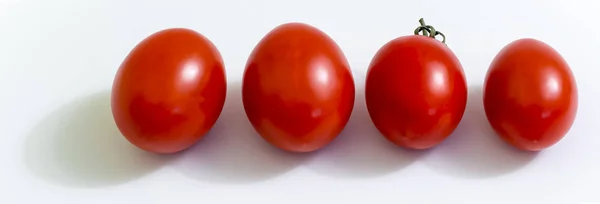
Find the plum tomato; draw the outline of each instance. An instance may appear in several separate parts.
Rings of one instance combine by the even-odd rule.
[[[330,37],[320,30],[308,24],[294,22],[280,25],[276,27],[260,40],[250,55],[245,68],[242,85],[242,95],[243,105],[247,116],[252,125],[259,135],[272,145],[284,150],[292,152],[310,152],[320,149],[336,138],[346,125],[352,112],[355,96],[355,90],[353,77],[347,61],[342,51]]]
[[[576,115],[578,104],[578,95],[576,82],[568,64],[556,50],[545,43],[535,39],[523,38],[506,45],[493,60],[485,77],[483,102],[487,119],[494,130],[504,141],[517,148],[528,151],[539,151],[555,144],[564,137],[571,127]]]
[[[433,147],[445,140],[457,127],[463,116],[466,107],[467,97],[467,85],[462,66],[457,58],[445,43],[445,36],[430,25],[426,25],[421,18],[421,26],[416,29],[413,35],[404,36],[393,39],[387,43],[377,51],[369,66],[366,78],[365,89],[366,106],[370,117],[375,126],[383,136],[396,145],[411,149],[425,149]],[[442,43],[434,38],[439,35],[443,37]]]
[[[111,106],[114,119],[118,128],[125,138],[134,145],[146,151],[157,153],[174,153],[186,149],[194,144],[204,136],[216,122],[223,108],[226,95],[226,79],[224,67],[221,56],[216,47],[204,36],[194,31],[183,28],[170,28],[152,34],[135,46],[126,57],[120,66],[114,79],[111,96]]]

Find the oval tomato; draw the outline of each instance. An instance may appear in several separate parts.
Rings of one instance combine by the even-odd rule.
[[[249,120],[257,132],[269,143],[284,150],[295,152],[307,152],[314,151],[328,144],[340,133],[347,123],[353,108],[355,91],[354,83],[348,63],[342,51],[330,37],[316,28],[302,23],[288,23],[276,27],[263,38],[254,49],[246,64],[246,69],[243,77],[242,94],[245,111]]]
[[[114,118],[117,125],[124,137],[136,146],[147,151],[158,153],[174,153],[185,149],[193,145],[214,125],[222,110],[226,94],[226,79],[222,60],[219,52],[209,40],[202,35],[194,31],[180,28],[173,28],[160,31],[146,38],[133,49],[122,63],[114,79],[111,100],[111,105]]]
[[[415,31],[415,35],[405,36],[394,39],[387,43],[376,53],[369,66],[366,79],[365,90],[366,105],[372,121],[381,134],[396,145],[412,149],[426,149],[438,145],[455,130],[462,118],[466,107],[467,95],[467,85],[461,64],[451,50],[443,43],[434,38],[440,32],[427,25],[421,20],[422,26]],[[417,35],[419,31],[424,31],[426,36]]]
[[[547,44],[534,39],[520,39],[509,44],[500,51],[491,64],[485,79],[483,101],[486,115],[492,127],[499,136],[508,143],[523,150],[538,151],[553,145],[563,138],[573,124],[578,104],[576,82],[569,66],[559,53]]]

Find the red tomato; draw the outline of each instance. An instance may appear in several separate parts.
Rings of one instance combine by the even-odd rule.
[[[354,81],[347,60],[339,47],[330,37],[318,29],[309,25],[300,23],[288,23],[276,27],[263,38],[254,49],[248,60],[243,79],[243,103],[247,116],[255,129],[267,142],[282,149],[293,152],[308,152],[317,150],[331,142],[342,130],[348,121],[353,108],[355,93]]]
[[[535,39],[520,39],[509,44],[500,51],[491,64],[485,80],[483,101],[486,114],[491,125],[497,134],[508,143],[523,150],[538,151],[553,145],[563,138],[573,124],[578,104],[577,86],[569,66],[558,52],[548,45]]]
[[[113,85],[111,101],[112,110],[115,121],[122,134],[134,145],[147,151],[158,153],[174,153],[185,149],[193,145],[214,125],[222,110],[226,94],[226,79],[222,59],[219,52],[209,40],[195,31],[177,28],[160,31],[148,37],[138,44],[129,54],[121,65],[116,75]]]
[[[441,34],[421,21],[422,25],[413,35],[396,38],[384,45],[376,54],[372,60],[367,73],[365,93],[366,105],[370,116],[374,124],[381,134],[396,145],[412,149],[425,149],[433,147],[445,140],[457,127],[463,116],[467,99],[467,85],[461,64],[451,50],[443,43],[435,39],[435,35]],[[432,35],[429,36],[416,35],[423,29]]]

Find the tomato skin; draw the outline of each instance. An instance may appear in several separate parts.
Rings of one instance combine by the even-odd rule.
[[[173,28],[160,31],[151,35],[135,46],[122,63],[114,79],[111,100],[111,106],[116,125],[126,139],[136,146],[147,151],[157,153],[173,153],[181,151],[193,145],[199,140],[210,130],[217,120],[222,110],[226,94],[226,78],[221,55],[213,44],[202,35],[192,30],[181,28]]]
[[[279,26],[270,31],[255,47],[247,62],[242,85],[242,97],[245,111],[249,120],[258,134],[269,143],[284,150],[292,152],[310,152],[320,149],[335,139],[347,123],[353,108],[355,93],[354,81],[347,61],[341,50],[333,40],[323,32],[312,26],[301,23],[288,23]]]
[[[514,41],[503,48],[494,59],[489,68],[485,79],[483,103],[487,118],[495,132],[506,142],[522,150],[537,151],[550,147],[562,139],[572,126],[577,112],[578,100],[577,86],[574,77],[568,64],[557,51],[543,42],[529,38],[525,38]]]
[[[446,45],[432,38],[419,35],[412,35],[395,38],[383,46],[376,54],[370,63],[366,78],[365,91],[366,105],[371,119],[376,127],[383,136],[396,145],[411,149],[425,149],[433,147],[445,140],[456,128],[462,119],[466,107],[467,95],[467,85],[462,67],[458,59]]]

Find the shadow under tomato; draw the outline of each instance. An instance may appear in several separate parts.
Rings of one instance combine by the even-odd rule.
[[[194,146],[182,153],[181,157],[175,167],[185,175],[202,181],[235,184],[244,184],[264,181],[281,175],[295,168],[310,156],[307,154],[296,154],[277,149],[266,142],[257,134],[248,120],[243,107],[241,95],[241,82],[229,82],[227,98],[222,112],[216,124],[204,138]]]
[[[31,171],[37,176],[56,184],[72,187],[100,187],[121,184],[132,180],[154,171],[165,163],[165,157],[145,152],[131,145],[120,133],[114,122],[110,106],[110,92],[106,91],[86,97],[65,105],[50,114],[35,126],[24,143],[24,161]]]
[[[335,177],[350,178],[369,178],[381,176],[395,172],[403,168],[408,166],[424,154],[426,154],[426,151],[418,151],[405,149],[397,146],[385,139],[374,126],[367,111],[365,100],[364,85],[364,77],[355,79],[357,88],[353,111],[349,121],[342,133],[330,144],[317,152],[309,167],[315,171],[322,174]]]
[[[481,86],[471,86],[469,89],[469,95],[466,109],[462,121],[452,135],[434,149],[431,153],[425,160],[426,165],[437,172],[453,176],[468,178],[483,178],[500,176],[517,170],[523,167],[533,160],[538,153],[532,152],[528,152],[519,150],[509,145],[499,138],[493,130],[487,120],[483,106],[483,91]]]

